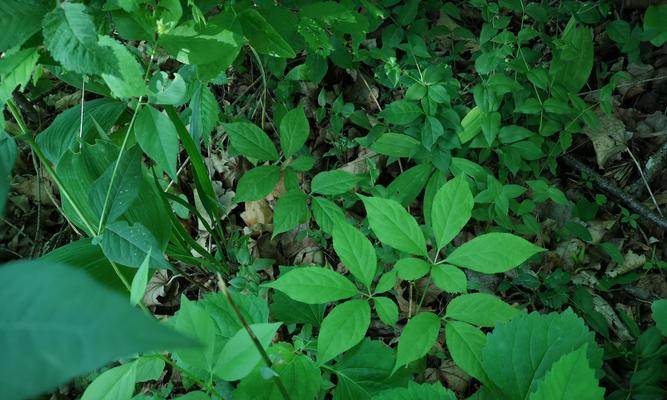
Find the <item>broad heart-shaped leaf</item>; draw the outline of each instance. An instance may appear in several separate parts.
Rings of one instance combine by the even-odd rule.
[[[254,168],[245,173],[240,179],[237,186],[235,201],[240,202],[257,201],[264,198],[273,191],[280,178],[280,166],[262,165]]]
[[[431,270],[431,277],[435,285],[442,290],[449,293],[464,293],[467,289],[467,278],[464,272],[457,267],[445,264],[446,265],[434,265]]]
[[[545,250],[543,248],[536,246],[522,238],[508,233],[490,233],[478,236],[455,249],[445,260],[449,263],[479,272],[488,274],[504,272],[516,267],[534,255]]]
[[[151,250],[151,267],[158,268],[172,268],[169,264],[163,257],[160,251],[157,251],[160,247],[154,236],[142,225],[138,223],[130,225],[125,221],[119,221],[112,224],[108,225],[102,235],[101,244],[104,253],[110,260],[132,268],[138,268]]]
[[[214,358],[216,343],[216,327],[213,320],[203,305],[198,302],[190,301],[182,294],[180,308],[173,318],[174,326],[176,330],[198,341],[201,345],[196,348],[181,349],[175,352],[175,355],[189,366],[205,371],[210,372],[215,362]]]
[[[355,346],[362,341],[370,324],[370,306],[366,300],[350,300],[336,306],[323,320],[317,343],[317,359],[319,364],[324,364],[338,355],[346,351]]]
[[[100,45],[111,49],[118,62],[119,69],[110,73],[103,73],[102,78],[110,89],[115,98],[129,98],[142,96],[146,94],[146,86],[143,79],[144,70],[131,52],[127,48],[126,46],[115,40],[107,36],[102,36],[99,40]]]
[[[282,151],[286,158],[290,157],[302,148],[308,137],[310,128],[308,121],[305,115],[303,107],[298,107],[286,113],[282,118],[279,125],[280,143]]]
[[[92,18],[88,13],[84,4],[67,2],[56,8],[44,17],[43,24],[43,31],[44,43],[54,59],[61,63],[65,68],[81,74],[95,75],[115,71],[118,67],[118,62],[114,54],[98,43],[98,35]]]
[[[134,392],[137,374],[137,362],[132,362],[115,367],[104,372],[96,378],[86,388],[80,400],[107,400],[130,399]]]
[[[399,339],[396,363],[394,367],[394,372],[401,367],[411,362],[419,359],[428,353],[436,342],[440,328],[440,319],[436,314],[429,312],[422,312],[411,318],[403,329]]]
[[[149,105],[144,105],[137,115],[134,127],[134,131],[137,141],[145,153],[156,162],[157,166],[168,174],[174,182],[178,180],[176,168],[178,152],[178,135],[174,125],[168,116]]]
[[[431,384],[427,383],[418,384],[411,380],[406,388],[394,388],[385,390],[372,397],[372,400],[411,400],[418,399],[441,400],[456,400],[457,398],[455,394],[450,390],[444,388],[439,382]]]
[[[334,228],[336,224],[336,221],[345,219],[344,211],[332,201],[322,197],[313,196],[311,202],[313,217],[322,230],[327,233],[332,234]]]
[[[275,281],[263,284],[262,286],[271,288],[282,291],[294,300],[309,304],[324,304],[348,298],[355,295],[359,292],[352,282],[340,274],[334,271],[320,267],[298,267],[282,275]]]
[[[419,279],[425,276],[431,270],[431,265],[427,262],[423,260],[418,258],[407,257],[401,259],[397,261],[394,267],[397,272],[399,278],[412,281]]]
[[[520,313],[520,311],[504,302],[494,295],[483,293],[473,293],[458,296],[449,302],[447,306],[445,317],[465,322],[482,327],[493,327],[499,322],[509,321],[512,318]]]
[[[59,114],[47,129],[38,134],[36,140],[40,148],[48,160],[57,165],[67,150],[78,140],[80,128],[81,105],[77,105]],[[98,124],[104,132],[108,132],[115,123],[126,108],[126,104],[110,99],[95,99],[90,101],[86,101],[83,106],[84,110],[83,115],[83,136],[92,131],[97,131]]]
[[[426,245],[423,233],[416,221],[399,203],[393,200],[374,197],[359,196],[362,200],[365,206],[371,228],[380,241],[400,251],[417,255],[426,255]]]
[[[288,343],[278,343],[270,348],[268,352],[273,361],[272,369],[279,376],[292,399],[314,399],[320,390],[321,382],[320,370],[308,356],[295,351]],[[233,395],[234,400],[284,400],[274,379],[266,379],[262,374],[262,367],[255,369],[252,373],[242,380]]]
[[[604,400],[604,389],[598,386],[598,380],[595,376],[595,370],[590,367],[587,357],[587,345],[585,344],[576,350],[563,356],[557,361],[553,365],[547,373],[535,392],[530,395],[529,400],[564,400],[568,399],[591,400]]]
[[[311,192],[324,195],[338,195],[352,190],[362,178],[345,171],[339,170],[334,170],[332,171],[324,171],[317,174],[313,179],[311,183]]]
[[[222,11],[217,17],[211,18],[207,24],[203,27],[191,20],[182,23],[167,33],[160,36],[160,44],[179,61],[186,64],[195,64],[201,66],[212,67],[213,72],[224,71],[234,60],[242,47],[242,38],[233,26],[223,26],[225,17],[228,17],[226,21],[234,21],[231,16]],[[220,65],[211,65],[216,63]]]
[[[56,387],[79,375],[104,365],[116,359],[144,351],[174,349],[190,346],[192,342],[157,322],[129,304],[126,297],[99,284],[84,272],[70,267],[38,261],[9,263],[0,268],[0,279],[6,286],[0,293],[0,350],[3,355],[3,362],[0,366],[0,398],[8,400],[31,398]]]
[[[335,226],[333,232],[333,245],[337,255],[353,276],[367,288],[369,289],[377,269],[377,257],[373,246],[363,233],[343,220],[340,220]]]
[[[233,381],[241,379],[248,375],[255,367],[261,359],[261,355],[245,328],[241,328],[225,345],[222,350],[219,358],[214,368],[215,375],[227,381]],[[283,323],[269,323],[251,324],[250,328],[261,345],[265,348],[269,346],[276,332]]]
[[[142,189],[143,177],[141,166],[141,151],[136,145],[122,154],[118,163],[112,162],[105,171],[93,184],[89,194],[89,199],[91,207],[97,218],[94,222],[97,223],[104,219],[104,223],[113,222],[126,212],[132,205],[139,195]]]
[[[56,171],[70,196],[71,202],[63,196],[62,200],[64,213],[75,223],[92,236],[96,233],[90,232],[85,224],[80,221],[72,203],[76,204],[84,218],[89,221],[96,221],[99,217],[93,212],[88,195],[95,181],[116,161],[119,149],[111,143],[98,140],[93,146],[85,142],[79,152],[67,151],[57,166]],[[143,180],[142,189],[138,197],[122,218],[130,223],[140,223],[150,231],[156,239],[160,246],[153,250],[164,250],[171,235],[170,219],[164,202],[154,200],[161,197],[161,191],[155,184],[153,177],[143,168]]]
[[[586,326],[583,320],[574,314],[570,308],[562,313],[552,313],[545,315],[535,313],[519,315],[508,322],[498,324],[492,333],[487,336],[487,343],[482,352],[482,356],[484,371],[497,387],[496,398],[525,399],[533,392],[556,361],[585,344],[588,344],[587,355],[590,366],[596,371],[600,369],[602,362],[602,351],[596,345],[593,334]]]
[[[421,108],[414,103],[406,100],[398,100],[390,104],[379,114],[387,124],[406,125],[417,119],[423,112]]]
[[[438,191],[434,197],[432,205],[431,216],[431,222],[433,231],[438,249],[442,249],[446,245],[456,236],[470,219],[474,203],[473,197],[468,184],[464,176],[460,175],[444,184]]]
[[[374,304],[374,308],[380,319],[386,324],[391,326],[395,326],[398,320],[398,307],[394,301],[389,298],[385,297],[373,297]]]
[[[21,45],[34,34],[38,32],[41,28],[41,21],[43,17],[49,10],[49,4],[41,1],[15,0],[5,0],[0,3],[0,24],[3,28],[3,34],[0,38],[0,52],[4,52],[12,47]]]
[[[486,336],[481,330],[465,322],[453,321],[447,321],[445,324],[445,334],[447,349],[456,365],[462,369],[467,373],[487,385],[489,381],[482,364],[482,351],[486,343]]]
[[[272,238],[281,233],[289,231],[299,225],[307,222],[309,218],[309,212],[306,199],[306,195],[297,189],[285,192],[278,200],[274,208],[274,228]]]
[[[295,52],[275,28],[258,12],[250,7],[237,14],[243,29],[244,36],[249,40],[250,44],[257,52],[275,57],[287,58],[291,58],[295,57]]]
[[[243,155],[247,157],[257,159],[262,161],[267,160],[272,161],[277,160],[279,156],[275,146],[267,134],[253,123],[245,122],[235,122],[222,125],[229,136],[232,146]]]

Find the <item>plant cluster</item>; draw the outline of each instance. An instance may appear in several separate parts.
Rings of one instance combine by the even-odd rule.
[[[613,92],[628,74],[595,69],[594,25],[605,23],[607,36],[633,61],[640,57],[640,45],[661,46],[667,41],[667,6],[650,6],[638,27],[620,19],[606,24],[613,6],[610,2],[527,2],[520,0],[445,2],[433,0],[250,1],[178,0],[4,0],[0,5],[0,106],[0,212],[8,215],[12,168],[32,155],[35,167],[55,186],[58,207],[74,239],[33,261],[13,261],[0,267],[0,347],[5,360],[0,368],[0,398],[31,399],[75,379],[83,400],[232,399],[517,399],[653,399],[667,394],[661,370],[666,354],[667,300],[652,302],[652,321],[641,327],[631,319],[632,340],[611,345],[608,322],[599,314],[589,289],[570,286],[570,274],[560,269],[537,275],[531,267],[548,263],[540,211],[552,207],[570,208],[577,217],[559,227],[558,237],[594,241],[583,223],[592,220],[606,199],[571,201],[554,181],[559,159],[585,127],[596,127],[613,108]],[[157,279],[181,279],[173,308],[145,304]],[[321,249],[318,257],[286,257],[261,249],[262,244],[275,248],[282,240]],[[623,256],[614,244],[604,242],[589,248],[622,264]],[[600,90],[595,103],[584,101],[578,94],[592,80]],[[624,209],[623,223],[636,230],[638,216]],[[621,375],[608,372],[609,359],[625,363]],[[528,290],[535,296],[509,298],[508,292]],[[665,263],[655,256],[649,268],[664,269]],[[606,291],[621,282],[609,280],[598,283]],[[503,281],[491,287],[483,283],[502,274]],[[440,366],[447,361],[455,372],[446,376]],[[462,389],[450,375],[464,376]],[[584,248],[572,258],[583,264]],[[44,103],[56,92],[60,102]]]

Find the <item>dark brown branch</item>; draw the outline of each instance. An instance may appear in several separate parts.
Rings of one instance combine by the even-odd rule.
[[[652,224],[667,232],[667,220],[666,220],[645,206],[633,197],[621,189],[612,181],[602,176],[586,165],[577,160],[569,154],[564,154],[560,158],[563,162],[571,168],[590,177],[596,187],[627,207],[627,208],[643,217]]]

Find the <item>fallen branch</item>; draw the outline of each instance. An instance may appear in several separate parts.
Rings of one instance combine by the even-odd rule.
[[[644,168],[644,177],[648,185],[659,175],[663,173],[667,164],[667,141],[648,159]],[[646,186],[640,179],[630,186],[629,190],[628,190],[631,195],[638,198],[642,196],[646,188]]]
[[[613,182],[597,173],[591,168],[572,157],[571,155],[565,154],[560,157],[563,162],[573,169],[590,177],[596,187],[627,207],[627,208],[643,217],[654,225],[667,232],[667,220],[655,213],[633,197],[621,189]]]

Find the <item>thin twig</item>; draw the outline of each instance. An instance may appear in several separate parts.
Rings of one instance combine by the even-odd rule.
[[[629,148],[626,147],[626,150],[635,164],[640,174],[641,178],[652,200],[652,201],[656,208],[656,210],[660,215],[664,217],[656,200],[642,169],[639,163]]]
[[[664,172],[665,166],[667,166],[667,141],[649,158],[645,165],[644,170],[645,180],[649,185],[656,177]],[[630,194],[636,197],[641,197],[645,187],[641,182],[635,182],[629,189]]]

